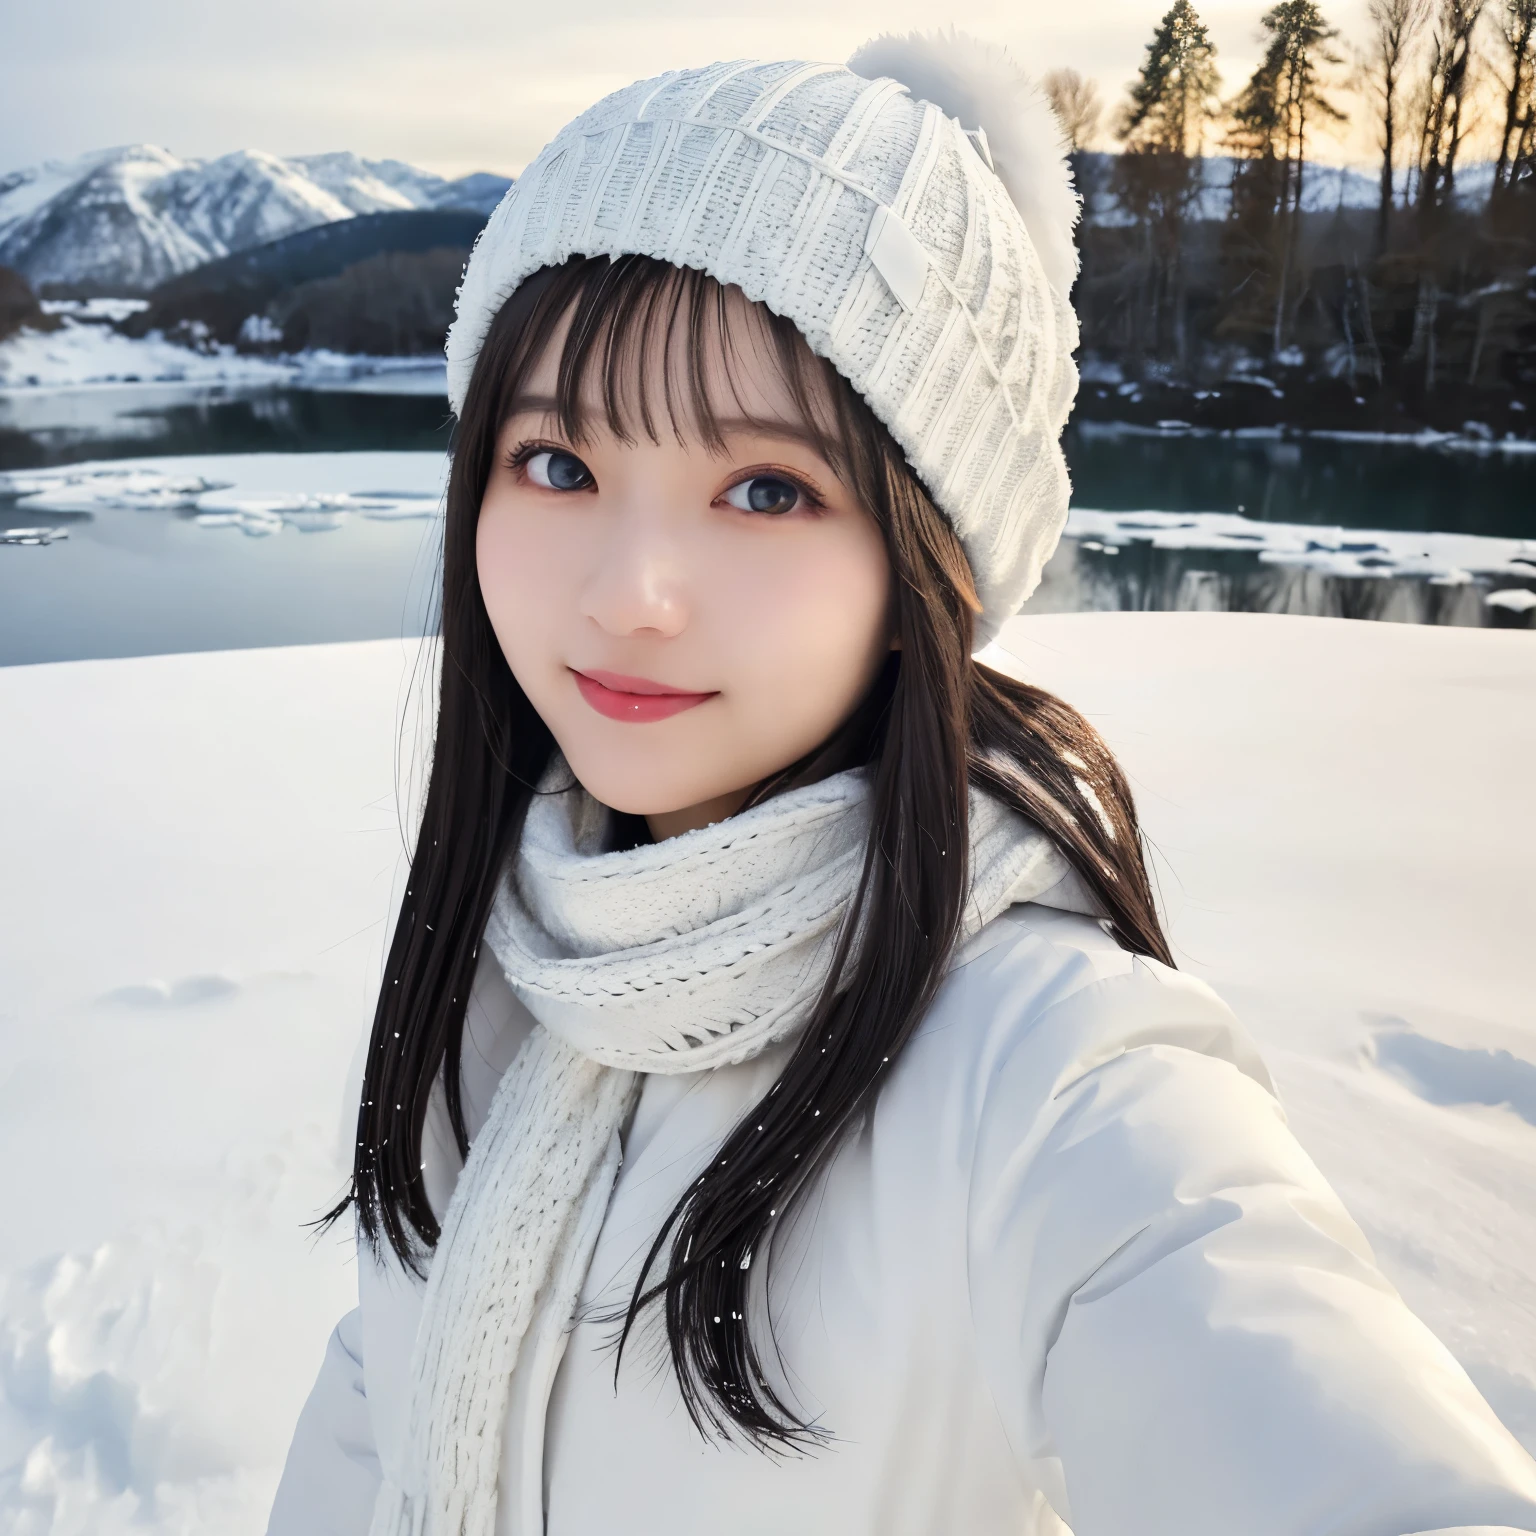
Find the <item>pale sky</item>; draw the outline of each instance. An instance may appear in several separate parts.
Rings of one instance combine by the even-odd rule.
[[[0,0],[0,171],[102,147],[148,140],[185,157],[210,157],[244,147],[288,154],[347,148],[371,157],[396,157],[452,176],[480,168],[516,174],[565,121],[609,90],[664,69],[738,57],[797,57],[840,60],[875,32],[952,25],[1007,47],[1032,73],[1067,64],[1097,79],[1109,102],[1118,102],[1166,0],[965,0],[945,5],[909,0],[757,0],[727,8],[699,0],[173,0]],[[1255,61],[1259,0],[1207,0],[1199,7],[1217,42],[1226,93],[1240,85]],[[1348,34],[1356,33],[1363,0],[1336,0],[1327,13]],[[1340,146],[1319,144],[1320,158],[1340,159]]]

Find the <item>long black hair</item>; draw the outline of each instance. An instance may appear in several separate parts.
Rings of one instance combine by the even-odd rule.
[[[731,306],[713,278],[644,258],[577,258],[535,274],[508,299],[492,325],[474,370],[455,440],[443,538],[439,699],[433,761],[405,895],[388,953],[367,1059],[351,1188],[329,1219],[354,1206],[363,1236],[419,1270],[440,1234],[420,1176],[423,1123],[438,1080],[461,1155],[469,1151],[459,1082],[463,1024],[481,936],[531,794],[550,758],[554,740],[508,669],[482,602],[475,557],[476,526],[500,431],[522,384],[567,320],[558,373],[557,414],[575,440],[598,414],[621,439],[691,428],[718,442],[717,415],[706,384],[706,344],[723,343],[730,364],[732,312],[757,324],[810,431],[882,531],[892,572],[892,616],[901,644],[850,721],[813,755],[759,788],[756,799],[856,762],[869,765],[873,815],[863,872],[824,993],[776,1087],[733,1132],[656,1233],[625,1316],[624,1339],[645,1306],[661,1303],[673,1367],[687,1408],[703,1434],[741,1432],[762,1446],[802,1443],[808,1426],[768,1383],[759,1339],[745,1325],[748,1292],[771,1253],[771,1235],[872,1097],[941,985],[960,929],[968,885],[968,784],[977,783],[1039,825],[1063,851],[1125,949],[1172,963],[1159,922],[1129,787],[1099,735],[1063,701],[971,659],[976,596],[959,541],[864,401],[785,321],[760,306]],[[645,358],[664,353],[662,401],[647,398]],[[849,937],[860,924],[880,942],[853,947]]]

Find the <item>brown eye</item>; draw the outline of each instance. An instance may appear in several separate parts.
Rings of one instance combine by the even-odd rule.
[[[801,501],[803,493],[798,485],[784,477],[773,475],[756,475],[730,488],[723,497],[729,504],[745,511],[777,515],[792,511]]]
[[[594,484],[594,478],[586,465],[576,456],[567,452],[555,450],[540,450],[526,459],[524,467],[530,481],[540,487],[560,491],[584,490]]]

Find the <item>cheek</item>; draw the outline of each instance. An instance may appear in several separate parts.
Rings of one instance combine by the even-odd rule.
[[[552,633],[551,619],[561,607],[570,557],[556,536],[555,520],[520,516],[515,508],[488,497],[483,505],[476,531],[477,574],[484,604],[509,665],[522,681],[526,671],[534,668]]]
[[[810,731],[833,729],[867,688],[889,646],[889,566],[877,531],[872,528],[834,538],[809,541],[806,549],[738,571],[729,591],[721,590],[721,611],[731,615],[742,677],[751,681],[751,697],[780,719],[801,721]]]

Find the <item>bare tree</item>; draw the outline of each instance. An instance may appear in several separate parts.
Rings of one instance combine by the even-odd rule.
[[[1486,0],[1436,0],[1427,72],[1422,87],[1417,199],[1418,224],[1414,252],[1419,271],[1412,335],[1405,359],[1424,361],[1423,386],[1426,392],[1435,389],[1439,368],[1439,317],[1443,296],[1442,279],[1454,264],[1456,237],[1454,214],[1455,171],[1459,154],[1471,125],[1468,109],[1473,84],[1472,67],[1475,54],[1475,35]]]
[[[1394,198],[1394,173],[1404,75],[1415,40],[1427,17],[1429,0],[1370,0],[1368,11],[1371,33],[1366,63],[1380,100],[1380,114],[1382,159],[1376,244],[1378,251],[1386,247]],[[1517,0],[1530,5],[1536,10],[1536,0]]]
[[[1421,210],[1432,210],[1450,202],[1454,194],[1455,169],[1459,153],[1471,125],[1467,113],[1472,83],[1471,69],[1475,48],[1474,37],[1486,0],[1439,0],[1431,42],[1430,66],[1423,97],[1423,113],[1420,137],[1418,202]]]
[[[1041,84],[1066,136],[1071,152],[1078,154],[1090,148],[1097,134],[1103,114],[1103,103],[1097,85],[1071,68],[1057,68],[1044,75]]]
[[[1536,115],[1536,0],[1505,0],[1500,20],[1500,33],[1507,49],[1510,74],[1505,101],[1505,114],[1493,184],[1494,193],[1499,194],[1516,179],[1515,171],[1522,159],[1522,149],[1531,136],[1532,122]]]
[[[1528,100],[1519,122],[1505,184],[1506,191],[1522,185],[1528,188],[1536,179],[1536,89],[1532,89],[1532,99]]]

